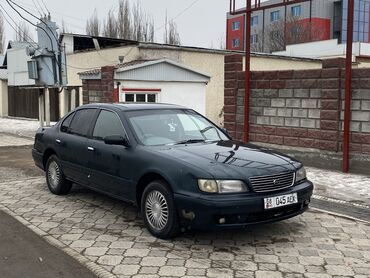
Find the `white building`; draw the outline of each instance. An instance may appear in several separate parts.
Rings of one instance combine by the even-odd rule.
[[[313,42],[297,44],[293,45],[287,45],[286,50],[284,51],[275,52],[272,54],[285,56],[290,57],[300,57],[316,59],[324,59],[342,57],[343,59],[346,55],[346,44],[338,44],[338,39],[332,39],[334,40],[329,40]],[[370,43],[353,42],[353,62],[356,62],[358,67],[370,67]]]
[[[210,76],[206,73],[200,72],[168,59],[160,59],[158,60],[138,60],[120,64],[115,67],[113,75],[113,81],[116,89],[111,91],[113,98],[113,94],[118,94],[115,98],[120,102],[151,102],[175,104],[184,106],[192,109],[204,115],[206,111],[206,87],[210,80]],[[84,94],[88,94],[86,101],[90,103],[110,101],[109,97],[107,98],[104,92],[105,89],[100,89],[96,87],[90,90],[88,85],[83,87]],[[111,80],[103,81],[101,70],[95,70],[80,73],[80,78],[88,82],[91,80],[102,80],[103,83],[101,88],[105,88],[111,84]]]

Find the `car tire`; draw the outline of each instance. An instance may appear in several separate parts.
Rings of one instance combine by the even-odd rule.
[[[72,182],[66,179],[62,170],[61,164],[57,156],[55,155],[51,155],[48,159],[46,165],[46,169],[45,171],[47,184],[49,189],[53,194],[58,195],[64,195],[69,193],[71,189],[72,185]]]
[[[157,237],[162,239],[166,239],[173,238],[177,233],[179,229],[178,218],[176,207],[174,201],[173,195],[167,183],[159,180],[150,183],[145,189],[142,195],[141,202],[141,210],[144,220],[145,225],[151,234]]]

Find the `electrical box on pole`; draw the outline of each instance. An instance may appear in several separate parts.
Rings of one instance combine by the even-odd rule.
[[[29,46],[26,53],[31,57],[31,61],[28,61],[29,78],[35,80],[35,86],[46,87],[62,87],[67,85],[66,55],[59,43],[57,31],[57,26],[55,22],[51,21],[49,17],[41,18],[37,26],[37,31],[38,43],[37,47]]]

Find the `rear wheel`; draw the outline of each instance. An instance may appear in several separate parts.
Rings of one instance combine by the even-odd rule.
[[[51,155],[48,159],[46,165],[46,179],[49,190],[54,194],[59,195],[64,195],[69,193],[71,189],[72,185],[72,182],[68,181],[65,177],[62,170],[60,162],[57,156],[55,155]]]
[[[174,237],[178,231],[178,218],[173,198],[173,193],[169,190],[169,186],[163,181],[154,181],[149,184],[145,189],[142,196],[141,203],[141,209],[144,219],[145,224],[150,233],[155,236],[159,238],[165,239]]]

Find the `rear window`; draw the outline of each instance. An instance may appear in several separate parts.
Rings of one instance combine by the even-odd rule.
[[[87,136],[91,125],[91,123],[96,111],[96,109],[82,109],[84,110],[80,110],[76,111],[72,121],[69,127],[69,133],[70,133],[82,136]]]

